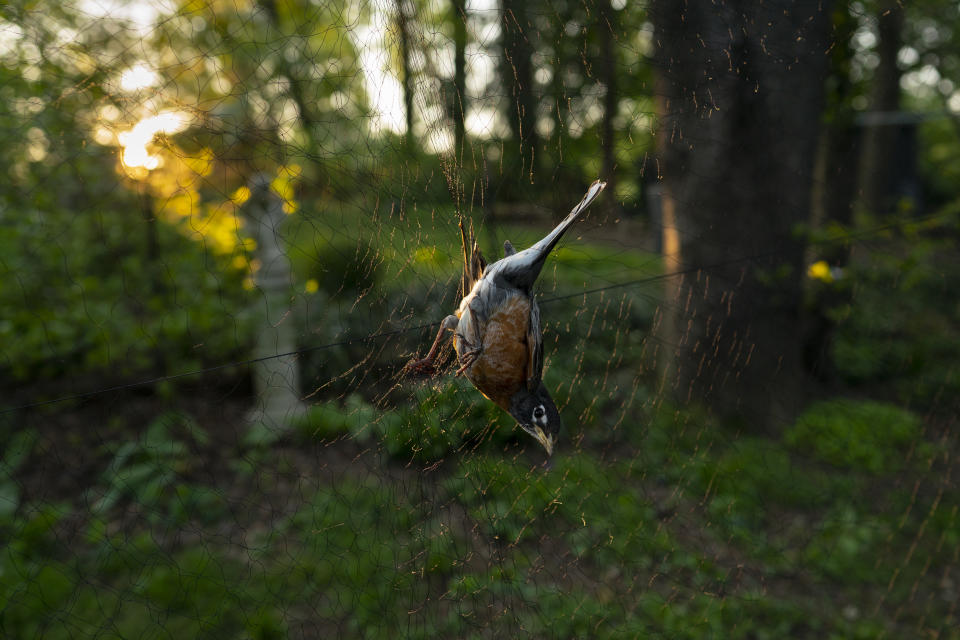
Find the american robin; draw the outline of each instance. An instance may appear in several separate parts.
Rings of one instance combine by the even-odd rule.
[[[517,252],[508,240],[504,244],[505,257],[489,265],[485,263],[471,228],[468,236],[461,220],[460,227],[465,266],[462,283],[463,298],[456,313],[445,318],[427,357],[408,364],[408,372],[431,373],[446,331],[454,331],[453,343],[460,365],[456,375],[464,374],[483,395],[511,414],[525,431],[536,439],[551,456],[561,425],[561,418],[554,402],[541,380],[544,362],[540,313],[533,292],[533,286],[550,252],[579,215],[596,198],[607,184],[598,180],[591,185],[583,198],[547,236],[526,250]]]

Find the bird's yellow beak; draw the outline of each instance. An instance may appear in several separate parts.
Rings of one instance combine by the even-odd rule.
[[[537,440],[544,448],[549,456],[552,456],[553,449],[555,444],[553,438],[545,433],[540,427],[534,426],[534,435]]]

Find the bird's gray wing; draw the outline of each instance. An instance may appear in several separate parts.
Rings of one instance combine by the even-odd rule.
[[[461,355],[469,351],[482,348],[486,334],[491,309],[496,309],[505,297],[505,290],[497,285],[491,278],[481,278],[477,287],[461,302],[460,317],[455,334],[457,352]]]
[[[607,184],[598,180],[592,184],[583,198],[571,211],[553,230],[537,243],[523,251],[511,253],[507,251],[505,257],[497,263],[496,276],[503,284],[526,291],[530,290],[540,273],[548,255],[582,212],[595,200]]]
[[[531,393],[536,391],[539,387],[541,382],[544,363],[541,326],[539,308],[535,300],[531,300],[530,314],[527,335],[529,357],[527,375],[527,388]]]

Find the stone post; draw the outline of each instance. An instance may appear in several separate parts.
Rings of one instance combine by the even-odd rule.
[[[300,381],[297,356],[293,354],[296,348],[291,296],[292,277],[290,263],[282,247],[280,230],[285,220],[282,200],[270,187],[270,177],[259,173],[251,181],[251,197],[244,206],[243,213],[256,244],[255,257],[260,264],[253,277],[259,293],[256,311],[259,321],[254,349],[251,357],[258,360],[251,365],[255,396],[254,405],[248,413],[249,431],[247,440],[256,443],[272,442],[282,435],[291,420],[305,412],[305,406],[300,399]]]

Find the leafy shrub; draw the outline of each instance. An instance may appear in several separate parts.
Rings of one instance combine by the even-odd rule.
[[[168,369],[177,372],[195,368],[206,362],[225,362],[250,342],[250,323],[246,308],[246,293],[241,285],[244,273],[229,262],[233,256],[218,255],[181,236],[172,225],[157,223],[161,254],[149,259],[137,242],[143,231],[135,228],[137,220],[127,209],[102,211],[96,216],[77,216],[75,211],[36,212],[43,225],[29,224],[32,215],[20,216],[0,234],[0,275],[15,285],[0,289],[0,306],[6,310],[0,324],[0,367],[16,380],[31,380],[107,372],[129,375],[142,370]]]
[[[798,509],[810,509],[829,503],[840,494],[846,495],[853,489],[850,484],[819,469],[794,461],[778,442],[760,438],[743,438],[721,453],[707,458],[694,468],[696,489],[709,498],[707,511],[714,526],[761,556],[770,550],[765,546],[767,526],[787,510]]]
[[[436,461],[456,451],[463,452],[483,441],[493,440],[502,442],[518,436],[512,428],[514,421],[498,407],[479,395],[469,382],[461,378],[450,378],[438,383],[436,387],[425,387],[410,397],[409,402],[375,412],[377,416],[371,421],[354,423],[352,429],[355,436],[362,440],[379,442],[391,456],[405,461],[413,459],[423,462]]]
[[[806,564],[837,580],[848,582],[865,582],[881,577],[879,571],[888,571],[888,566],[875,562],[877,546],[889,535],[890,525],[882,519],[860,513],[849,505],[841,505],[830,511],[818,527],[816,533],[804,551],[803,556]]]
[[[960,379],[954,374],[955,364],[960,355],[960,338],[957,333],[958,308],[953,293],[960,283],[960,264],[955,258],[956,221],[951,223],[948,210],[943,216],[912,225],[904,225],[900,231],[910,238],[908,243],[887,244],[852,263],[850,280],[853,284],[850,302],[830,311],[838,326],[833,356],[838,372],[848,381],[854,383],[887,382],[901,399],[930,401],[939,396],[960,392]]]
[[[643,495],[618,479],[625,470],[605,467],[588,455],[555,458],[553,468],[549,470],[496,456],[480,455],[463,461],[458,471],[444,482],[446,490],[469,508],[470,513],[487,536],[508,544],[537,539],[545,535],[561,539],[576,555],[604,562],[614,562],[627,573],[663,561],[670,566],[686,563],[663,529],[658,528],[653,507]]]
[[[365,401],[361,396],[355,394],[348,397],[342,407],[334,402],[325,402],[316,404],[310,407],[306,413],[294,419],[291,426],[301,439],[305,441],[316,440],[329,440],[359,429],[375,421],[377,413],[375,407]]]
[[[26,429],[17,432],[7,439],[0,448],[4,452],[0,460],[0,528],[12,518],[19,505],[20,499],[20,487],[14,475],[22,466],[30,455],[36,443],[37,435],[35,431],[30,429]]]
[[[102,484],[99,497],[94,504],[94,513],[101,513],[109,509],[123,499],[128,499],[148,509],[152,518],[161,517],[157,510],[168,505],[168,500],[176,497],[173,492],[178,475],[188,470],[194,459],[191,453],[191,447],[205,444],[208,439],[207,433],[189,417],[179,413],[170,413],[161,416],[152,422],[140,440],[126,442],[117,449],[101,478]],[[181,490],[177,502],[180,509],[194,510],[182,502],[186,497],[189,501],[193,499]],[[197,498],[209,506],[210,498]]]
[[[900,469],[906,452],[920,437],[920,420],[908,411],[892,405],[871,401],[844,399],[834,399],[817,403],[808,408],[785,434],[787,445],[809,453],[836,466],[879,473],[879,472]]]

